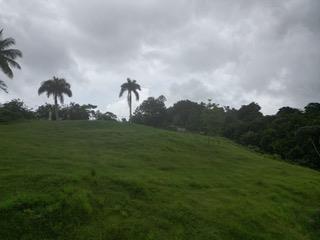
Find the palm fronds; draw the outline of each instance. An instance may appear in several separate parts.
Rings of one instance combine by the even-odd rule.
[[[7,93],[8,93],[7,89],[7,85],[1,80],[0,81],[0,89]]]
[[[13,72],[11,68],[16,68],[21,69],[21,67],[15,60],[16,58],[21,57],[22,57],[22,53],[20,50],[16,49],[10,49],[11,46],[15,45],[15,40],[12,38],[7,38],[3,39],[3,30],[0,30],[0,68],[3,72],[6,75],[10,78],[13,78]]]

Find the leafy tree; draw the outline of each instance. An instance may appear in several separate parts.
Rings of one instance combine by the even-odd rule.
[[[263,116],[261,112],[260,113],[261,108],[257,103],[251,102],[253,103],[249,103],[251,104],[241,106],[241,107],[238,111],[238,118],[243,121],[250,121],[255,120],[255,119]]]
[[[290,114],[302,114],[302,111],[298,109],[289,107],[283,107],[279,109],[276,115],[280,116],[284,116]]]
[[[34,118],[34,114],[31,109],[28,108],[24,103],[24,102],[19,99],[14,99],[9,102],[3,104],[1,108],[0,106],[0,122],[7,122],[17,120],[26,119],[30,119]]]
[[[221,134],[223,125],[225,120],[225,115],[224,108],[219,106],[218,104],[212,103],[211,104],[211,100],[202,111],[201,117],[202,121],[203,130],[206,134],[211,135],[216,135]]]
[[[61,118],[64,120],[88,120],[93,117],[95,113],[94,110],[97,106],[90,104],[81,105],[73,102],[70,103],[70,104],[62,108],[61,107],[60,113],[61,111]]]
[[[141,88],[139,84],[137,84],[136,80],[132,80],[129,78],[127,78],[127,82],[122,84],[120,92],[119,97],[122,97],[123,93],[126,91],[128,92],[127,99],[129,107],[129,118],[131,121],[132,113],[132,94],[133,92],[135,96],[137,101],[139,100],[139,96],[138,89],[140,92]]]
[[[66,79],[54,77],[53,78],[46,81],[42,82],[40,88],[38,89],[38,93],[39,95],[45,92],[46,92],[48,98],[52,95],[54,99],[55,113],[55,119],[58,120],[59,118],[58,109],[59,111],[58,104],[58,98],[63,105],[64,99],[64,94],[65,94],[70,97],[72,96],[71,85],[64,80]]]
[[[308,114],[312,115],[316,115],[320,116],[320,103],[309,103],[305,108],[305,113]]]
[[[172,125],[174,125],[180,127],[185,128],[192,131],[199,131],[203,128],[202,123],[201,114],[202,112],[205,108],[205,104],[198,104],[198,103],[187,100],[183,100],[176,103],[172,106],[173,107],[168,108],[168,117]]]
[[[165,126],[166,122],[166,108],[165,104],[166,98],[162,95],[157,98],[151,97],[150,97],[146,100],[139,106],[137,108],[132,118],[133,123],[134,122],[156,127],[161,127]]]
[[[0,68],[3,72],[4,74],[10,78],[13,78],[13,72],[11,68],[16,68],[21,69],[20,65],[15,61],[17,57],[22,57],[22,52],[20,51],[21,50],[9,48],[14,45],[15,45],[15,40],[12,38],[3,38],[3,30],[4,29],[0,30]],[[7,92],[7,88],[5,84],[1,79],[0,82],[0,89],[6,92]]]
[[[109,112],[101,113],[99,110],[95,112],[94,116],[96,120],[100,120],[113,121],[117,121],[117,115],[113,114],[115,113]]]
[[[54,106],[51,104],[45,103],[47,104],[39,106],[37,110],[36,111],[36,117],[39,119],[47,119],[51,120],[51,113],[53,112]]]
[[[228,138],[235,139],[237,138],[237,126],[240,126],[241,122],[238,118],[237,111],[236,109],[228,107],[225,107],[225,120],[222,129],[222,135]]]

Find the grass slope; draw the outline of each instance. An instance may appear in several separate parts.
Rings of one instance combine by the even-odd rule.
[[[207,137],[190,134],[176,133],[140,126],[108,122],[75,121],[47,122],[34,121],[0,126],[0,239],[84,239],[166,239],[268,239],[294,240],[296,239],[320,239],[320,176],[319,172],[285,163],[247,150],[224,139],[212,138],[209,143]]]

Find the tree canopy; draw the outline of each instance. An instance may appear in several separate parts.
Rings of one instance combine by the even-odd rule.
[[[65,79],[56,77],[54,76],[53,78],[42,82],[40,87],[38,90],[38,94],[41,95],[42,93],[46,93],[47,97],[53,96],[54,100],[55,119],[57,120],[59,119],[58,112],[59,108],[58,107],[58,99],[63,105],[64,101],[64,95],[66,95],[69,97],[73,96],[72,95],[71,86]]]

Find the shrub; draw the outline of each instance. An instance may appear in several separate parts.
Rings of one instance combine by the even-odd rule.
[[[6,122],[23,119],[32,119],[34,118],[34,114],[31,109],[28,108],[24,103],[24,102],[19,99],[15,99],[2,105],[2,107],[0,107],[0,122]]]

